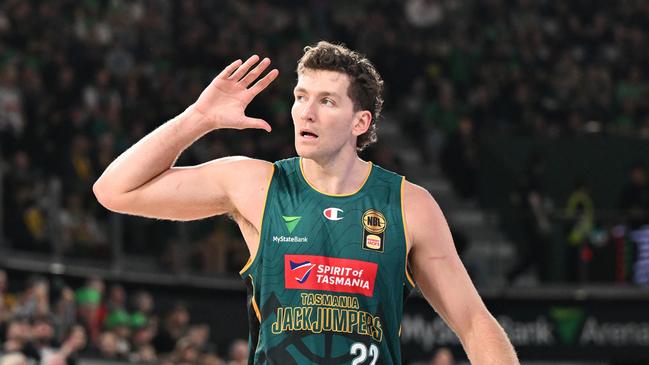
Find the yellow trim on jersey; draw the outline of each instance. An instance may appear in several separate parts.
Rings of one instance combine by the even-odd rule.
[[[244,266],[239,272],[240,275],[248,269],[254,260],[252,256],[251,255]],[[258,252],[259,250],[259,246],[257,251]]]
[[[252,298],[251,302],[256,315],[261,325],[261,316],[259,308],[256,302],[255,295],[255,289],[254,280],[253,276],[249,274],[249,275],[251,279],[251,283],[253,288],[252,293]]]
[[[262,242],[261,243],[263,228],[263,224],[265,212],[271,183],[273,179],[275,169],[275,165],[273,163],[271,174],[268,182],[266,194],[264,201],[262,210],[261,221],[259,225],[260,229],[259,230],[259,237],[257,250],[255,253],[254,257],[250,257],[244,266],[239,272],[240,275],[244,273],[252,264],[255,260],[261,250],[261,246]]]
[[[351,193],[347,194],[331,194],[321,191],[312,184],[309,181],[306,177],[303,167],[303,160],[300,156],[299,164],[301,173],[303,178],[309,186],[317,192],[324,195],[334,197],[346,197],[351,196],[359,192],[363,188],[365,184],[368,180],[373,168],[373,165],[371,161],[369,163],[369,169],[367,174],[363,182],[357,190]]]
[[[405,181],[406,183],[405,177],[402,177],[401,190],[401,207],[402,219],[404,234],[406,250],[404,271],[405,269],[405,275],[410,284],[414,287],[416,286],[415,282],[411,277],[408,270],[408,258],[409,248],[408,242],[409,244],[408,236],[407,225],[405,217],[405,205],[404,203],[405,199],[404,195],[405,189]]]

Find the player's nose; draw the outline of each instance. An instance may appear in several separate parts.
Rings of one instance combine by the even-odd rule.
[[[299,113],[300,117],[302,120],[311,121],[315,120],[315,115],[314,106],[312,102],[308,102],[303,104],[301,109]]]

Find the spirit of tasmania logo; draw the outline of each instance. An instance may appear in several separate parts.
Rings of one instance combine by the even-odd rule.
[[[309,255],[285,255],[285,287],[289,289],[316,290],[335,292],[356,293],[372,297],[378,267],[377,263],[348,259]]]
[[[309,277],[313,268],[316,266],[309,261],[298,262],[298,263],[289,260],[291,272],[295,275],[295,280],[301,284],[305,282]]]

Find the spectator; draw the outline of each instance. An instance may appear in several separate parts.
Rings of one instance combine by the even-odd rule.
[[[107,257],[107,238],[94,217],[86,210],[85,203],[80,195],[75,192],[67,196],[64,208],[61,212],[60,218],[62,231],[62,244],[67,255],[74,256],[101,257]]]
[[[64,286],[61,290],[61,292],[57,302],[56,302],[53,314],[54,314],[56,323],[57,333],[57,338],[61,338],[64,334],[71,330],[77,322],[77,310],[75,301],[74,292],[70,287]]]
[[[140,363],[151,364],[156,363],[158,359],[154,348],[152,345],[142,346],[135,351],[131,353],[129,357],[129,361],[133,363]]]
[[[247,363],[249,355],[248,346],[248,342],[244,340],[240,339],[236,339],[230,344],[229,353],[229,358],[228,365],[243,365]]]
[[[433,356],[430,361],[430,365],[451,365],[455,364],[454,357],[451,351],[447,348],[440,348],[442,349],[437,350],[435,354]]]
[[[201,353],[213,353],[217,351],[215,345],[209,342],[210,334],[210,327],[204,324],[200,324],[198,325],[194,325],[189,328],[186,338],[187,338],[199,349]]]
[[[78,307],[78,318],[81,324],[83,325],[93,342],[97,341],[103,325],[103,319],[100,315],[101,291],[103,292],[103,281],[96,279],[92,279],[88,281],[87,286],[78,289],[75,294],[76,303]]]
[[[133,306],[136,313],[141,313],[146,317],[150,317],[153,315],[153,311],[155,307],[154,299],[150,293],[146,291],[137,291],[133,297]]]
[[[226,365],[225,361],[213,354],[203,354],[199,359],[198,364],[201,365]]]
[[[185,337],[178,340],[174,350],[170,357],[177,363],[182,364],[194,364],[198,361],[200,354],[200,349],[188,338]]]
[[[7,214],[3,217],[5,227],[7,227],[7,236],[12,241],[15,248],[45,252],[49,251],[48,215],[46,211],[42,197],[44,193],[44,185],[40,178],[38,171],[32,164],[31,159],[26,151],[18,150],[13,156],[13,160],[9,170],[13,172],[5,177],[5,189],[3,199],[6,211],[14,212],[14,214]]]
[[[568,245],[567,266],[568,280],[574,282],[578,280],[585,281],[585,261],[589,259],[590,245],[590,236],[595,228],[595,208],[587,186],[582,180],[578,180],[575,184],[574,188],[569,197],[565,208],[566,240]]]
[[[473,122],[470,118],[465,116],[460,118],[459,122],[458,129],[447,138],[442,151],[441,160],[441,167],[450,179],[454,187],[463,198],[472,198],[476,195],[477,185],[479,184],[478,177],[478,167],[479,165],[477,140],[475,135]]]
[[[14,318],[8,322],[4,338],[3,349],[2,347],[3,352],[15,352],[13,351],[21,352],[27,345],[30,339],[30,327],[27,319],[23,318]]]
[[[649,225],[644,225],[629,232],[628,237],[635,243],[637,252],[633,266],[633,282],[638,285],[645,286],[649,286]]]
[[[15,310],[14,315],[18,317],[26,318],[30,318],[38,316],[46,316],[50,314],[49,303],[49,283],[44,277],[34,276],[30,278],[27,289],[20,298]]]
[[[126,360],[126,354],[120,352],[118,346],[118,337],[111,331],[105,331],[100,334],[98,339],[97,346],[97,354],[102,358],[116,360]]]
[[[646,166],[639,164],[635,164],[629,171],[628,181],[621,193],[619,206],[623,213],[627,224],[633,229],[649,223],[649,177]]]
[[[4,135],[17,137],[21,135],[25,126],[25,120],[22,105],[22,98],[19,87],[18,69],[16,64],[11,63],[4,66],[0,73],[0,138]]]
[[[120,356],[126,358],[131,350],[130,345],[131,330],[130,328],[131,320],[129,315],[124,309],[118,309],[109,313],[105,322],[105,327],[115,335],[117,351]]]
[[[548,237],[554,229],[550,214],[553,204],[543,189],[544,163],[539,152],[533,152],[529,158],[528,169],[517,190],[511,197],[512,203],[516,208],[518,219],[517,225],[521,233],[517,243],[518,248],[517,262],[509,271],[506,276],[507,281],[512,283],[522,274],[531,268],[535,270],[533,280],[544,280],[546,276],[546,257],[545,242],[549,241]]]
[[[416,27],[421,28],[434,26],[442,20],[444,13],[440,2],[427,0],[410,0],[406,2],[405,11],[408,21]]]
[[[186,335],[189,328],[190,317],[190,313],[186,304],[182,302],[177,302],[165,318],[158,333],[153,342],[157,353],[163,354],[173,352],[177,342]]]
[[[111,312],[121,310],[126,311],[127,296],[126,292],[122,285],[118,284],[112,284],[109,290],[108,298],[106,304],[106,311]]]
[[[8,278],[6,271],[0,269],[0,330],[5,322],[10,319],[12,313],[16,302],[15,296],[8,292],[9,283]]]
[[[47,352],[52,352],[58,345],[55,340],[55,330],[51,317],[44,315],[37,316],[32,319],[29,342],[23,347],[23,353],[29,358],[33,359],[39,363]]]
[[[86,347],[87,339],[85,329],[81,326],[75,325],[69,331],[58,351],[54,352],[53,357],[51,360],[53,364],[72,365],[76,364],[78,353]]]
[[[27,359],[23,354],[19,353],[8,353],[10,354],[2,355],[0,358],[0,365],[28,365],[28,363]]]
[[[131,339],[133,346],[129,357],[130,361],[135,362],[154,363],[157,359],[157,354],[155,349],[152,344],[152,342],[156,334],[156,328],[151,324],[147,324],[145,318],[134,315],[136,319],[134,324],[132,319],[133,332]],[[142,318],[145,322],[140,322],[137,318]]]

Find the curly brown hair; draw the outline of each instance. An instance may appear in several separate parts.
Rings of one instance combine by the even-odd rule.
[[[380,115],[383,103],[382,93],[383,89],[383,80],[371,62],[364,56],[342,45],[337,45],[325,41],[321,41],[314,45],[305,47],[303,56],[298,62],[297,70],[298,74],[306,69],[317,70],[337,71],[348,75],[350,79],[350,85],[348,89],[348,94],[354,105],[354,111],[367,110],[371,112],[372,118],[370,126],[367,131],[358,137],[356,147],[359,152],[377,140],[376,123]]]

